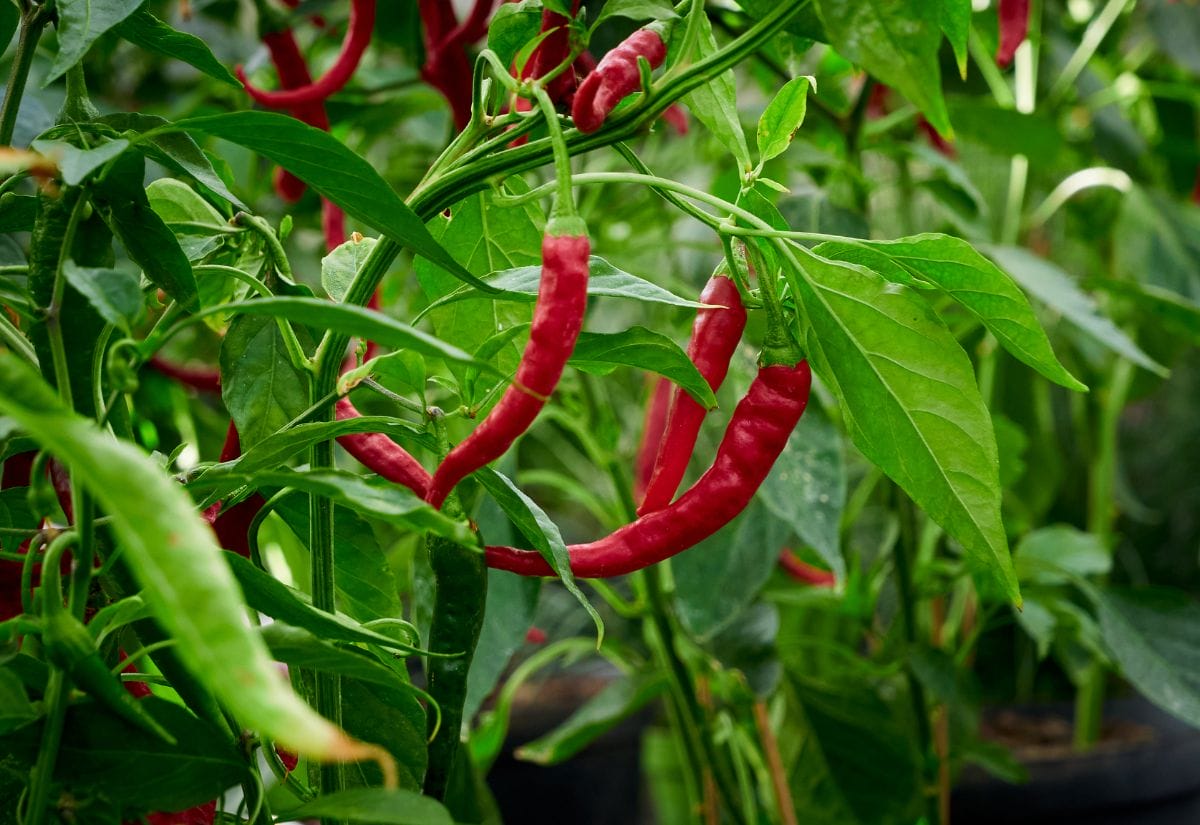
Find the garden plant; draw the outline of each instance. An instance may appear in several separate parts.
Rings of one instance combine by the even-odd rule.
[[[1118,752],[1156,734],[1106,722],[1106,699],[1135,692],[1184,724],[1200,727],[1200,583],[1196,425],[1175,414],[1200,368],[1200,7],[1192,0],[680,0],[0,0],[0,310],[0,823],[359,822],[401,825],[536,821],[539,790],[505,785],[502,759],[556,768],[627,729],[654,822],[945,824],[955,820],[954,788],[988,774],[1019,784],[1038,766],[995,734],[992,705],[1073,702],[1060,753]],[[565,716],[526,742],[511,739],[521,715],[556,690],[568,696]],[[579,789],[547,822],[631,821]]]

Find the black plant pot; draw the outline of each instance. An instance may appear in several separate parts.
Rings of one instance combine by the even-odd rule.
[[[1140,699],[1120,699],[1105,705],[1105,723],[1121,728],[1127,735],[1084,754],[1015,752],[1030,774],[1028,783],[1011,785],[975,769],[965,770],[952,796],[952,822],[957,825],[1191,825],[1200,822],[1200,732]],[[1038,721],[1070,720],[1071,708],[1066,706],[1020,708],[1021,714]]]
[[[488,782],[506,825],[597,825],[632,824],[639,821],[642,807],[640,754],[641,734],[653,714],[647,709],[625,720],[601,736],[569,760],[558,765],[544,766],[518,760],[512,755],[516,748],[547,733],[562,722],[598,689],[594,679],[586,679],[580,684],[559,685],[514,708],[509,734],[502,751],[488,775]]]

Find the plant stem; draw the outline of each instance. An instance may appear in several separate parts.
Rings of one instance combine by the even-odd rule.
[[[1103,10],[1088,26],[1079,45],[1052,86],[1048,96],[1048,101],[1053,104],[1060,100],[1079,76],[1125,8],[1129,5],[1128,0],[1109,0]]]
[[[13,61],[3,105],[0,109],[0,145],[7,145],[11,144],[21,102],[38,41],[48,19],[41,6],[33,6],[23,15],[20,34]]]
[[[69,683],[65,673],[56,667],[50,670],[42,705],[48,708],[36,763],[33,769],[24,821],[24,825],[45,825],[52,777],[65,724]]]

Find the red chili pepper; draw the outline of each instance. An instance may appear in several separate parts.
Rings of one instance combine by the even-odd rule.
[[[382,433],[363,433],[339,436],[337,440],[348,453],[365,466],[382,477],[408,488],[421,497],[426,497],[432,478],[421,464],[402,447]],[[348,398],[343,397],[336,403],[335,414],[337,420],[347,420],[361,416]]]
[[[689,120],[685,109],[680,104],[672,104],[661,114],[660,119],[672,126],[678,135],[686,135],[689,130]]]
[[[217,502],[210,506],[202,515],[210,524],[222,548],[246,558],[250,558],[249,530],[254,520],[265,504],[265,500],[259,493],[254,493],[244,500],[230,507],[222,512],[222,502]],[[221,462],[232,461],[241,455],[240,438],[235,424],[231,421],[228,427],[225,441],[220,456]]]
[[[582,132],[589,133],[599,129],[608,115],[622,99],[639,89],[641,81],[638,58],[643,56],[653,69],[659,67],[666,57],[666,46],[660,35],[652,29],[644,28],[639,30],[606,54],[579,86],[572,103],[572,118],[576,127]]]
[[[0,473],[0,491],[15,487],[29,487],[33,463],[37,455],[37,451],[28,451],[11,456],[3,462],[3,467]]]
[[[155,354],[147,362],[154,370],[187,386],[203,392],[220,393],[221,387],[220,375],[218,370],[208,367],[194,367],[176,364]]]
[[[731,279],[722,274],[715,274],[701,292],[700,301],[720,308],[698,310],[693,326],[688,351],[689,356],[710,387],[715,391],[721,386],[727,374],[730,361],[739,343],[746,324],[746,312],[736,285]],[[671,502],[683,478],[694,449],[697,436],[707,411],[684,390],[676,388],[672,402],[664,436],[657,455],[653,473],[638,511],[642,515],[661,509]]]
[[[644,498],[645,492],[655,468],[655,463],[667,425],[672,393],[671,382],[663,378],[659,377],[652,380],[653,388],[644,418],[642,436],[636,461],[634,487],[635,499],[640,502]]]
[[[1195,183],[1191,195],[1191,201],[1196,204],[1200,204],[1200,167],[1197,171]]]
[[[238,66],[235,71],[249,95],[261,104],[274,108],[287,108],[324,101],[345,86],[356,70],[371,40],[375,22],[376,0],[353,0],[347,30],[338,57],[328,71],[317,80],[304,85],[273,92],[258,89],[249,82],[242,67]]]
[[[267,48],[280,80],[281,87],[287,89],[305,86],[313,82],[305,60],[290,29],[277,30],[262,34],[262,41]],[[273,179],[276,192],[285,202],[294,203],[302,197],[307,186],[288,171],[278,168]],[[330,126],[323,102],[296,106],[289,111],[292,116],[312,126],[328,131]]]
[[[148,814],[146,818],[148,825],[213,825],[216,811],[216,800],[214,800],[178,813],[161,812]]]
[[[781,453],[807,404],[812,377],[806,360],[790,366],[778,365],[764,366],[733,413],[712,466],[683,496],[666,508],[641,517],[599,541],[569,547],[571,569],[578,577],[601,578],[627,574],[647,567],[686,550],[715,533],[743,511]],[[490,545],[486,550],[487,565],[527,576],[546,576],[554,574],[539,552]]]
[[[917,126],[924,133],[935,150],[944,156],[953,159],[957,157],[957,151],[954,145],[941,136],[941,135],[923,115],[919,115],[917,122]]]
[[[544,77],[566,60],[570,54],[570,28],[571,19],[545,8],[543,12],[540,32],[546,35],[530,56],[520,75],[521,79],[534,79]],[[546,87],[547,94],[553,102],[558,103],[574,90],[576,80],[573,68],[569,67],[551,81]],[[573,16],[578,12],[579,0],[574,0],[571,10]]]
[[[471,10],[465,20],[437,39],[438,47],[444,46],[454,48],[478,41],[486,32],[489,19],[497,0],[475,0]],[[444,3],[446,7],[451,3]]]
[[[1029,20],[1029,0],[998,0],[999,42],[995,61],[1002,69],[1010,65],[1018,48],[1027,36]]]
[[[779,557],[779,565],[789,576],[798,581],[820,587],[833,587],[837,580],[832,572],[820,569],[803,561],[791,550],[785,549]]]
[[[452,4],[446,0],[421,0],[419,7],[425,31],[426,60],[421,72],[422,78],[441,93],[450,104],[456,128],[461,129],[469,123],[471,111],[473,70],[465,48],[468,44],[480,38],[486,30],[486,23],[496,0],[477,0],[463,25],[456,25]]]
[[[466,476],[502,455],[531,425],[547,399],[555,389],[581,329],[586,306],[590,244],[585,231],[580,231],[575,220],[570,221],[571,234],[561,234],[563,228],[552,220],[542,241],[542,276],[533,316],[528,345],[516,372],[514,383],[488,415],[465,440],[452,449],[435,472],[426,500],[439,509],[450,491]]]

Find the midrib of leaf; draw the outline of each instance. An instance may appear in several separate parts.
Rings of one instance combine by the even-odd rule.
[[[871,356],[876,354],[862,348],[855,337],[828,303],[821,297],[821,291],[825,290],[866,307],[891,323],[903,326],[900,321],[887,315],[877,308],[859,299],[832,288],[814,284],[809,278],[802,266],[796,266],[814,296],[818,298],[825,311],[846,340],[851,344],[853,351],[858,352],[867,365],[869,371],[886,391],[886,396],[901,413],[900,418],[908,423],[921,445],[925,447],[928,454],[950,493],[950,498],[967,517],[968,522],[972,525],[985,546],[999,564],[1001,575],[1008,587],[1009,577],[1003,574],[1006,569],[1004,559],[990,541],[969,507],[963,502],[941,463],[912,416],[872,361]],[[961,430],[961,425],[943,416],[928,410],[921,411],[936,417]],[[907,468],[903,451],[898,451],[898,459],[908,477],[913,478],[912,473]],[[922,374],[890,358],[888,360],[915,375]],[[857,268],[838,262],[830,261],[830,265],[840,266],[850,269]],[[963,475],[978,483],[987,483],[964,473]],[[855,427],[865,439],[867,435],[861,426]],[[896,421],[896,416],[888,416],[887,421]],[[893,439],[898,445],[901,441],[893,435]],[[808,250],[804,250],[804,254],[812,255]],[[796,261],[794,254],[789,257]]]

